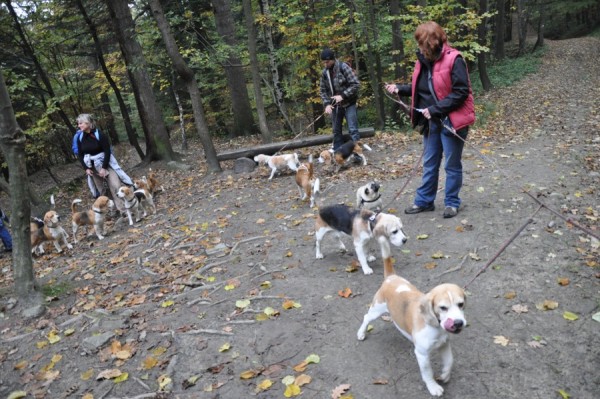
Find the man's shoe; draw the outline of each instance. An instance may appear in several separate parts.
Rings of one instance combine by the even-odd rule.
[[[457,215],[458,211],[459,210],[455,207],[446,206],[444,211],[443,216],[445,218],[451,218]]]
[[[405,214],[417,214],[417,213],[433,211],[435,210],[435,207],[432,203],[431,205],[422,207],[416,205],[412,205],[411,207],[405,209]]]

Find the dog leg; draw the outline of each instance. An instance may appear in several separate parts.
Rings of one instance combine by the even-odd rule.
[[[322,253],[320,248],[320,244],[323,239],[325,235],[330,229],[329,229],[322,227],[315,232],[316,244],[316,259],[323,259],[324,257]]]
[[[69,249],[73,249],[73,247],[68,241],[68,234],[64,230],[63,228],[61,234],[64,245]]]
[[[94,224],[94,228],[97,238],[100,240],[104,239],[103,232],[103,226],[100,226],[96,224]]]
[[[148,197],[147,201],[148,205],[152,208],[152,214],[156,214],[156,207],[154,201],[152,197]]]
[[[58,253],[62,253],[62,249],[59,243],[59,240],[58,239],[53,241],[55,247]]]
[[[369,267],[365,251],[364,244],[365,246],[365,241],[361,239],[357,240],[355,240],[354,243],[355,248],[357,257],[362,268],[363,272],[365,275],[369,275],[373,273],[373,269]]]
[[[388,312],[388,308],[386,303],[373,304],[363,318],[363,322],[360,327],[357,333],[357,339],[361,341],[365,339],[365,334],[369,323],[373,322],[375,320],[384,314]]]
[[[74,243],[77,244],[77,239],[76,235],[78,230],[78,225],[76,223],[72,223],[73,239]]]
[[[432,396],[441,396],[445,390],[435,381],[434,377],[433,370],[431,366],[429,354],[428,350],[421,348],[415,347],[415,352],[419,366],[422,378],[426,385],[429,391]]]
[[[272,168],[271,174],[268,180],[272,180],[272,179],[274,176],[277,170],[276,168]]]
[[[343,252],[347,252],[347,249],[343,241],[342,240],[342,235],[340,232],[336,232],[336,235],[338,239],[339,243],[339,251]]]
[[[451,350],[451,346],[449,342],[448,342],[440,348],[440,353],[442,361],[442,372],[440,376],[441,381],[445,383],[449,381],[452,367],[453,365],[453,355]]]
[[[133,221],[131,211],[130,209],[127,209],[126,212],[129,220],[129,224],[130,226],[134,224]]]
[[[361,157],[363,161],[363,166],[366,166],[367,165],[367,161],[365,156],[363,154],[359,154],[360,158]]]

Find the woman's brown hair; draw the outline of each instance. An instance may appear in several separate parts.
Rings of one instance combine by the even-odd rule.
[[[433,21],[428,21],[418,26],[415,32],[414,36],[421,51],[427,60],[432,62],[436,60],[442,47],[447,41],[447,36],[442,27]]]

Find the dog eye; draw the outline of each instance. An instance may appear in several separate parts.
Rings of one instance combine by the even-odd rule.
[[[445,312],[446,311],[448,310],[448,307],[444,306],[442,306],[441,305],[440,310]]]
[[[461,310],[464,306],[464,303],[462,302],[460,303],[458,303],[458,306]]]
[[[392,235],[394,235],[398,233],[398,232],[397,228],[396,230],[392,231]]]

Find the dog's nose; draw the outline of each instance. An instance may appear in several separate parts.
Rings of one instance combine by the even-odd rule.
[[[407,238],[405,236],[402,240],[402,242],[403,244],[407,242]]]
[[[456,329],[461,329],[463,327],[464,323],[462,320],[454,320],[453,327]]]

